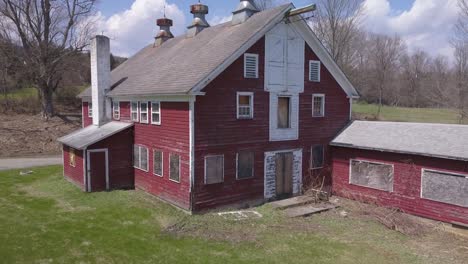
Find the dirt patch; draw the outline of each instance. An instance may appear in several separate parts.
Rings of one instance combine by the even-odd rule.
[[[61,153],[60,145],[57,141],[58,138],[67,134],[81,127],[81,118],[54,117],[46,122],[38,115],[10,115],[0,114],[0,147],[0,158],[13,157],[20,157],[42,155],[52,155]]]

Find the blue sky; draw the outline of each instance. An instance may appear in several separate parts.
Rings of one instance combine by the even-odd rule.
[[[450,36],[457,14],[456,0],[362,0],[365,8],[365,19],[362,24],[366,30],[377,33],[392,35],[397,34],[401,36],[406,43],[410,51],[424,50],[434,57],[441,54],[452,58],[453,50],[449,43]],[[153,37],[157,31],[155,20],[163,15],[163,6],[167,4],[167,16],[175,21],[172,31],[175,35],[183,34],[192,18],[188,7],[198,1],[196,0],[100,0],[97,8],[99,13],[96,18],[96,32],[103,32],[111,38],[113,53],[124,56],[131,56],[140,49],[154,41]],[[239,0],[202,0],[203,3],[209,6],[210,10],[207,20],[213,25],[228,20],[232,10],[238,5]],[[310,0],[292,0],[295,6],[299,7],[315,2]]]

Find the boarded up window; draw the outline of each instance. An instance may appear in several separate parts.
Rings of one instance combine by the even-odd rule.
[[[205,184],[211,184],[222,183],[224,179],[224,156],[207,156],[209,157],[205,157]]]
[[[351,168],[350,183],[356,185],[362,186],[385,191],[392,192],[393,188],[394,170],[392,165],[383,164],[356,160],[351,160]]]
[[[180,156],[176,154],[171,154],[170,157],[170,179],[176,182],[180,182]]]
[[[324,149],[323,145],[316,145],[312,147],[311,154],[311,169],[316,169],[323,168],[324,164]]]
[[[153,171],[155,175],[159,176],[163,176],[163,156],[162,151],[156,150],[154,150],[153,155]]]
[[[424,170],[422,176],[421,197],[427,199],[450,204],[468,207],[468,176],[447,173],[427,170]]]
[[[252,178],[254,175],[254,152],[245,151],[241,151],[243,152],[238,153],[237,160],[238,164],[237,165],[237,179],[243,179]]]
[[[69,165],[72,167],[76,167],[76,157],[75,150],[72,148],[70,148],[69,153]]]
[[[290,120],[290,97],[278,97],[278,128],[282,129],[291,127]]]

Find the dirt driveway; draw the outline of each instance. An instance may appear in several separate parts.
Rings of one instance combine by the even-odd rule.
[[[0,171],[5,170],[16,169],[20,169],[34,167],[43,166],[56,165],[60,165],[64,162],[63,161],[61,156],[53,156],[49,157],[29,158],[22,158],[4,159],[0,159]]]

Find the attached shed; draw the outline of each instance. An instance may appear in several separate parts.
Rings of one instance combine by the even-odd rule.
[[[64,168],[64,174],[67,179],[77,185],[85,191],[89,192],[110,190],[117,189],[130,189],[134,188],[134,173],[132,161],[133,145],[133,123],[111,122],[102,126],[91,125],[59,139],[63,146]]]
[[[349,126],[336,138],[332,142],[332,167],[333,193],[339,196],[389,207],[398,208],[407,213],[446,222],[468,224],[468,126],[458,125],[382,122],[355,121]]]

